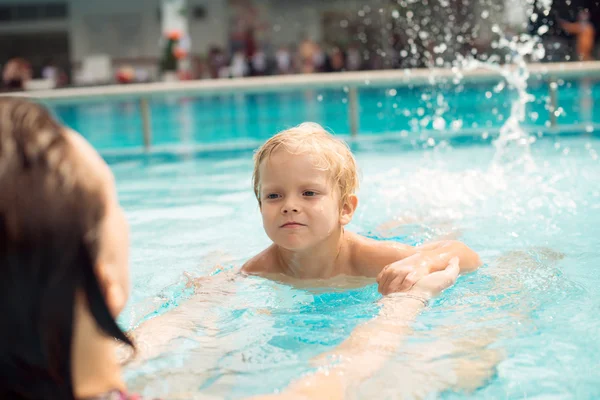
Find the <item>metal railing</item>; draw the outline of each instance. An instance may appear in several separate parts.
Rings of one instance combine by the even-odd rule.
[[[71,104],[92,101],[110,101],[121,100],[138,101],[141,110],[144,147],[148,150],[152,145],[150,99],[170,95],[192,96],[196,97],[235,93],[267,93],[316,89],[340,89],[344,88],[348,90],[348,115],[351,136],[356,136],[359,131],[359,89],[364,88],[373,88],[434,85],[452,82],[460,75],[460,83],[476,83],[495,82],[502,79],[501,71],[510,73],[516,66],[506,65],[496,70],[481,69],[462,71],[440,68],[349,72],[303,75],[291,75],[232,79],[171,82],[161,82],[140,84],[58,89],[31,92],[11,93],[10,96],[20,96],[33,98],[48,104]],[[549,82],[550,120],[552,127],[558,123],[554,112],[557,108],[557,80],[581,78],[600,79],[600,61],[586,62],[528,64],[529,81],[542,81]]]

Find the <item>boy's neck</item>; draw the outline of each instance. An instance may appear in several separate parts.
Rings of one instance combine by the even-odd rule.
[[[324,241],[314,247],[300,251],[290,251],[277,246],[278,259],[281,266],[282,272],[286,275],[302,279],[324,279],[332,277],[342,273],[340,267],[347,257],[348,249],[348,242],[345,237],[346,236],[343,227],[333,233]]]

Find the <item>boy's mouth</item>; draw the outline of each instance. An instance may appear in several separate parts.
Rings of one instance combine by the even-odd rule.
[[[281,225],[281,228],[295,228],[299,227],[306,226],[306,225],[293,221],[289,221],[291,222],[286,222],[285,224]]]

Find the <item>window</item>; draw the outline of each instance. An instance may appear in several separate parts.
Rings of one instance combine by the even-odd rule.
[[[11,19],[11,7],[9,6],[4,6],[0,7],[0,21],[4,21],[3,22],[12,20]]]
[[[35,4],[19,5],[8,5],[0,7],[0,21],[5,22],[18,22],[37,21],[49,19],[64,19],[68,17],[68,7],[67,3],[33,3]]]

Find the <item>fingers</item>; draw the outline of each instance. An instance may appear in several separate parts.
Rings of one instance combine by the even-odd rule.
[[[382,287],[380,285],[379,291],[383,296],[393,293],[401,291],[400,289],[399,289],[402,283],[401,279],[396,277],[396,278],[392,276],[388,281],[386,285]]]
[[[405,277],[401,282],[399,286],[395,291],[402,291],[409,290],[415,284],[418,279],[417,275],[417,271],[413,271],[405,276]]]
[[[448,288],[453,285],[456,281],[460,271],[459,260],[456,256],[449,261],[448,266],[444,270],[431,274],[436,276],[438,293]]]
[[[384,295],[395,292],[406,291],[412,288],[415,283],[419,278],[417,271],[405,270],[398,271],[390,270],[389,272],[385,273],[379,283],[379,292]]]
[[[391,266],[391,264],[387,265],[386,265],[378,275],[376,279],[377,283],[378,282],[383,278],[384,274]]]
[[[379,275],[381,276],[379,277],[378,278],[378,282],[379,286],[378,287],[378,291],[382,294],[387,291],[388,284],[393,280],[394,276],[393,274],[389,273],[384,273]]]
[[[444,271],[449,274],[450,278],[451,276],[454,282],[457,278],[460,272],[459,259],[458,257],[453,257],[449,262],[448,266],[446,267]]]

